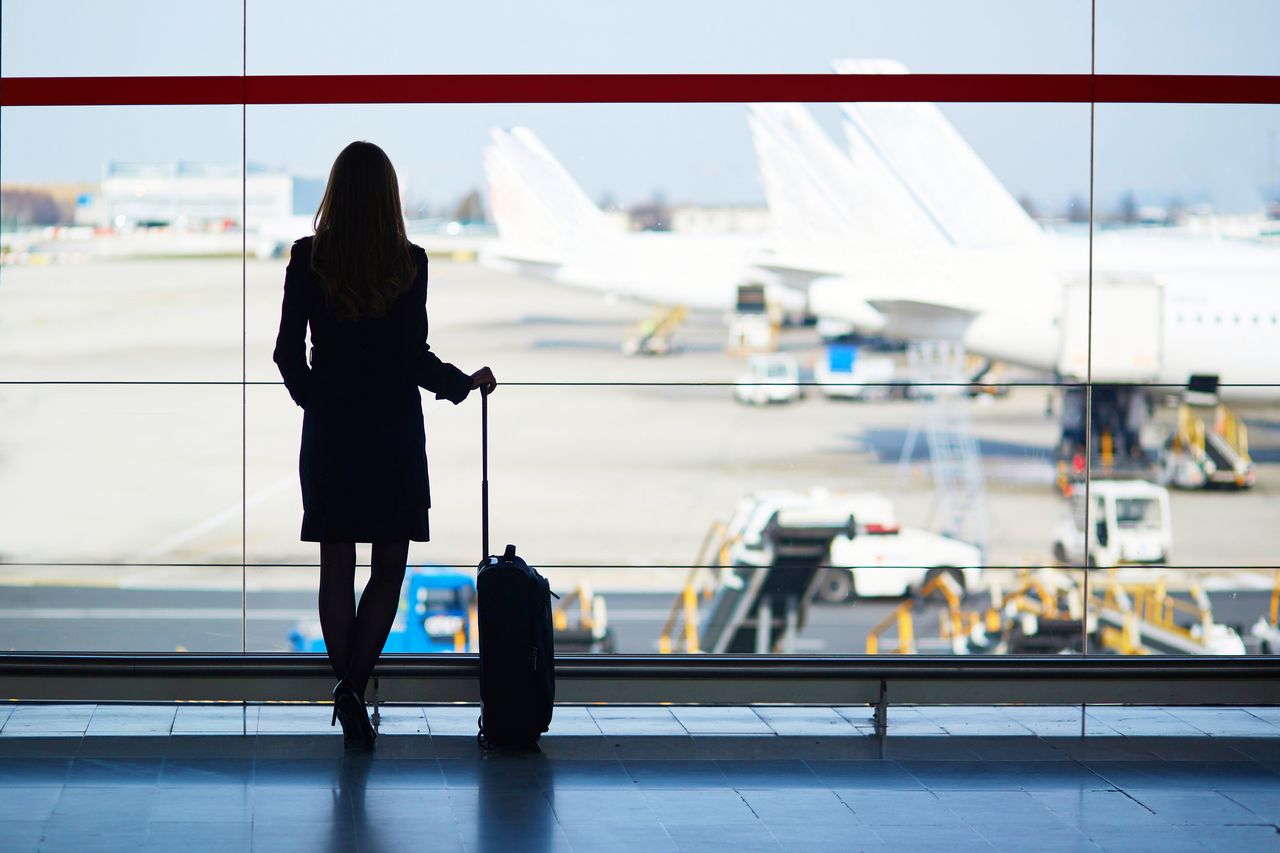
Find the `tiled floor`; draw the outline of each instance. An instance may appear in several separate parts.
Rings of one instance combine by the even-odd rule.
[[[1280,850],[1280,713],[1271,709],[1089,708],[1086,737],[1080,737],[1080,709],[1049,707],[989,708],[893,708],[888,739],[872,738],[867,708],[694,708],[560,707],[541,754],[480,754],[474,741],[475,707],[384,708],[378,753],[344,755],[325,708],[312,706],[92,706],[0,705],[0,850],[409,850],[840,850],[1050,851],[1067,850]]]

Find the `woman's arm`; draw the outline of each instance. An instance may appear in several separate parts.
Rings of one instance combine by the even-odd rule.
[[[463,403],[472,388],[472,377],[452,364],[443,361],[431,351],[428,344],[423,340],[415,368],[417,385],[435,393],[437,399],[447,399],[455,404]]]
[[[311,385],[311,372],[306,360],[306,331],[310,308],[310,298],[306,291],[307,253],[295,242],[286,272],[280,325],[273,356],[289,393],[297,405],[305,408],[310,397]]]

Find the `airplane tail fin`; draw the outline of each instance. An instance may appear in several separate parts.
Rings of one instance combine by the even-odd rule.
[[[749,120],[778,247],[783,251],[811,246],[872,247],[900,246],[927,247],[942,242],[942,236],[877,157],[860,157],[852,161],[831,141],[805,107],[799,104],[770,103],[750,105]]]
[[[1040,228],[1015,200],[934,103],[842,103],[852,159],[876,155],[901,182],[952,243],[962,247],[999,248],[1034,244],[1043,235]],[[900,62],[880,59],[845,59],[832,63],[839,74],[902,74],[908,71]]]
[[[559,264],[578,247],[605,229],[604,217],[569,174],[531,130],[520,126],[506,130],[494,128],[483,156],[491,211],[507,254],[524,259]]]

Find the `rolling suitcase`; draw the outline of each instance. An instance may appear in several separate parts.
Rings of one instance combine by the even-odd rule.
[[[487,457],[487,396],[482,396],[482,531],[485,559],[478,565],[477,585],[481,710],[477,739],[483,748],[514,747],[535,748],[540,735],[550,727],[554,700],[554,661],[551,593],[548,581],[516,554],[515,545],[508,545],[501,556],[489,556]]]

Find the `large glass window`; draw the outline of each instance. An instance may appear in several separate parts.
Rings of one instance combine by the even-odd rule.
[[[0,647],[27,650],[318,650],[316,545],[299,541],[298,441],[302,415],[281,386],[272,358],[288,247],[310,229],[332,158],[353,138],[380,143],[398,168],[409,236],[431,255],[431,346],[467,371],[490,364],[503,386],[490,405],[492,547],[515,542],[564,595],[563,651],[887,653],[1239,653],[1280,648],[1269,604],[1275,574],[1267,537],[1274,415],[1269,343],[1276,328],[1276,106],[1049,103],[376,104],[370,103],[226,105],[4,107],[0,206]],[[1090,7],[1077,2],[984,4],[984,14],[950,3],[703,4],[610,8],[584,2],[390,7],[355,17],[341,4],[219,3],[179,13],[159,3],[89,4],[69,23],[38,4],[4,5],[4,77],[293,75],[297,102],[316,99],[317,74],[926,73],[1086,74],[1091,70]],[[391,651],[474,651],[470,606],[480,543],[479,403],[439,403],[424,393],[433,498],[431,543],[414,545]],[[1266,5],[1162,4],[1167,40],[1124,3],[1098,3],[1098,72],[1274,74]],[[29,32],[59,31],[66,50],[37,50]],[[1241,35],[1230,55],[1217,49],[1216,28]]]
[[[251,74],[357,74],[738,73],[822,72],[833,59],[852,56],[896,58],[921,71],[1087,73],[1089,66],[1089,9],[1084,4],[1061,0],[1028,5],[1011,0],[987,0],[977,15],[972,8],[939,0],[913,0],[888,6],[875,0],[808,0],[786,8],[761,0],[743,3],[721,0],[693,5],[667,0],[638,7],[605,7],[587,0],[557,0],[532,6],[509,0],[438,7],[405,2],[386,5],[380,15],[353,15],[344,3],[260,2],[248,4],[248,69]]]
[[[1275,137],[1280,121],[1277,106],[1109,104],[1097,106],[1095,221],[1091,307],[1092,419],[1094,446],[1090,559],[1098,567],[1091,582],[1110,627],[1103,630],[1109,649],[1166,653],[1236,653],[1270,647],[1275,621],[1270,604],[1276,584],[1275,560],[1265,529],[1277,506],[1268,489],[1275,439],[1272,428],[1280,379],[1273,365],[1275,284],[1280,281],[1280,254],[1275,243]],[[1241,52],[1230,62],[1205,42],[1195,43],[1205,69],[1231,73],[1267,72],[1249,53],[1244,35]],[[1154,57],[1146,65],[1166,69]]]

